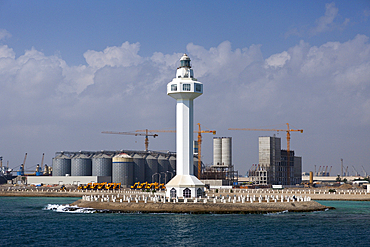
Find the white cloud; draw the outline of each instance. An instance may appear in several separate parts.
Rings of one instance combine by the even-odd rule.
[[[330,29],[338,13],[338,9],[339,8],[335,7],[335,3],[327,3],[325,6],[326,9],[325,14],[325,15],[319,18],[316,22],[317,26],[312,30],[312,32],[314,35],[321,32],[324,32]]]
[[[347,18],[346,17],[343,23],[339,23],[339,21],[337,21],[338,17],[338,8],[336,7],[334,2],[331,3],[327,3],[325,6],[326,10],[324,16],[323,16],[316,20],[316,26],[310,30],[310,34],[313,35],[313,36],[323,32],[331,31],[335,29],[341,29],[348,25],[351,19]]]
[[[5,38],[10,38],[12,36],[8,31],[4,29],[0,29],[0,40],[7,39]]]
[[[101,52],[90,50],[84,53],[84,56],[89,66],[96,68],[101,68],[105,66],[110,66],[112,67],[117,66],[121,66],[125,67],[138,64],[142,62],[142,58],[137,54],[140,47],[139,43],[131,44],[124,42],[121,47],[108,47],[103,51]]]
[[[249,48],[237,49],[233,52],[231,48],[231,43],[228,41],[224,41],[217,47],[207,50],[200,46],[191,43],[187,45],[187,49],[189,52],[189,54],[192,58],[192,63],[196,66],[195,77],[204,77],[208,76],[212,78],[218,78],[215,82],[217,81],[221,82],[236,79],[242,71],[254,62],[262,61],[262,56],[259,45],[253,45]]]
[[[13,50],[8,47],[7,45],[2,45],[4,46],[0,46],[0,58],[10,58],[14,59],[15,58],[15,54]]]
[[[289,54],[285,51],[279,54],[275,54],[271,56],[267,59],[265,61],[265,66],[266,68],[271,67],[277,68],[278,67],[283,67],[287,61],[289,61],[291,58]]]
[[[116,130],[125,131],[149,128],[157,129],[174,128],[175,101],[166,95],[166,85],[174,76],[182,53],[170,54],[155,53],[150,57],[140,57],[138,53],[140,45],[126,42],[119,47],[108,47],[103,51],[88,51],[84,54],[88,65],[70,67],[59,56],[48,56],[35,49],[28,50],[17,59],[12,49],[6,46],[0,46],[0,105],[0,116],[4,119],[0,133],[7,140],[6,145],[15,147],[18,143],[34,147],[35,137],[43,142],[39,148],[44,148],[43,152],[52,153],[59,150],[108,149],[114,147],[136,149],[142,148],[141,141],[128,142],[127,139],[100,136],[102,130]],[[330,131],[344,132],[351,128],[369,128],[370,124],[370,47],[367,36],[359,35],[346,42],[328,42],[320,46],[311,46],[303,41],[293,47],[272,56],[264,60],[259,45],[252,45],[248,48],[232,49],[230,42],[226,41],[215,47],[208,49],[192,43],[188,44],[187,51],[191,59],[196,78],[204,83],[204,95],[195,101],[195,119],[210,129],[216,129],[220,135],[229,135],[236,134],[225,131],[231,127],[256,127],[289,122],[310,132],[320,133],[323,139],[330,139]],[[174,137],[162,133],[160,142],[151,141],[152,149],[163,150],[174,144]],[[244,140],[235,136],[236,147],[245,145]],[[0,148],[5,150],[4,143]],[[331,143],[323,140],[326,145]]]
[[[325,4],[325,11],[324,15],[319,18],[315,21],[315,25],[312,27],[308,26],[292,27],[286,32],[285,31],[284,37],[287,38],[290,36],[294,36],[303,37],[307,35],[312,36],[320,35],[318,34],[338,30],[344,30],[351,22],[349,18],[343,18],[338,14],[339,10],[336,6],[334,2]],[[363,16],[366,16],[365,11]]]

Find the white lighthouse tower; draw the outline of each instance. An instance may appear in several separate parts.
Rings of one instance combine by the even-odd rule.
[[[194,174],[193,161],[194,163],[193,152],[193,100],[203,94],[203,84],[197,81],[194,77],[193,68],[191,70],[190,59],[185,53],[180,60],[180,66],[176,72],[176,77],[171,82],[167,84],[167,94],[177,100],[176,111],[176,176],[166,184],[166,197],[191,198],[197,197],[203,195],[204,184],[192,174]]]

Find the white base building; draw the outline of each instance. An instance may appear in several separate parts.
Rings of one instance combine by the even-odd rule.
[[[199,179],[192,175],[176,175],[170,182],[166,184],[166,197],[171,198],[192,198],[202,196],[203,194],[204,189],[204,185]]]

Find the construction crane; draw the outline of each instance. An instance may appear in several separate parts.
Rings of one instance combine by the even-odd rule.
[[[367,173],[362,165],[362,169],[364,173],[364,177],[367,177]]]
[[[287,185],[290,185],[290,141],[291,137],[290,136],[290,132],[298,132],[303,133],[303,130],[301,129],[290,129],[289,124],[290,123],[286,123],[287,127],[288,128],[284,130],[282,129],[260,129],[242,128],[230,128],[227,130],[238,130],[257,131],[275,131],[279,132],[281,131],[285,131],[287,135],[286,137],[287,141]]]
[[[42,155],[41,168],[43,166],[44,160],[44,152]]]
[[[324,174],[324,176],[327,176],[327,172],[328,166],[326,166]]]
[[[149,141],[148,137],[151,136],[154,138],[158,136],[157,134],[151,134],[147,133],[149,132],[147,128],[145,131],[145,134],[140,133],[124,132],[107,131],[104,131],[100,133],[109,134],[117,134],[128,135],[141,136],[145,136],[145,150],[147,153],[148,149]],[[136,131],[134,132],[138,132],[140,131]]]
[[[199,122],[198,125],[198,130],[193,132],[198,134],[197,139],[198,137],[198,173],[198,177],[200,180],[201,168],[201,148],[202,138],[201,133],[211,133],[215,135],[216,133],[216,131],[212,130],[201,130],[201,126]],[[137,130],[134,132],[142,132],[146,131],[151,132],[167,132],[174,133],[177,131],[173,130]]]
[[[27,153],[25,153],[25,155],[24,159],[23,164],[21,164],[19,171],[17,173],[18,176],[21,175],[19,176],[23,176],[25,171],[25,164],[27,156]]]
[[[355,176],[359,176],[359,174],[353,165],[352,166],[356,174]]]
[[[27,153],[25,153],[25,155],[23,163],[24,168],[25,168],[25,164],[27,156]]]
[[[202,132],[200,123],[196,124],[198,125],[198,177],[200,180],[201,176],[201,148],[202,138],[201,133],[213,133],[214,136],[216,133],[216,131],[203,131]]]

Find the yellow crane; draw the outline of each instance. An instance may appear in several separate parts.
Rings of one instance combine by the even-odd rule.
[[[243,128],[230,128],[227,130],[237,130],[256,131],[275,131],[279,132],[281,131],[285,131],[287,135],[286,137],[287,141],[287,184],[290,185],[290,145],[290,141],[291,137],[290,136],[290,132],[298,132],[303,133],[303,130],[301,129],[290,129],[289,124],[290,123],[286,123],[287,127],[287,129],[261,129]]]
[[[151,136],[154,138],[158,136],[157,134],[151,134],[147,133],[150,131],[146,130],[145,129],[145,134],[140,133],[124,132],[107,131],[104,131],[100,133],[109,134],[117,134],[128,135],[141,136],[145,136],[145,151],[148,151],[149,140],[148,137]],[[136,131],[134,132],[138,132],[140,131]]]
[[[211,133],[215,135],[216,133],[216,131],[212,130],[201,130],[201,126],[199,122],[198,125],[198,130],[193,132],[198,134],[197,139],[198,137],[198,177],[200,180],[201,168],[201,148],[202,138],[201,133]],[[151,130],[145,129],[147,130],[136,130],[136,132],[157,132],[163,132],[174,133],[177,131],[173,130]]]
[[[201,126],[199,122],[198,125],[198,132],[197,130],[198,136],[198,179],[202,178],[201,177],[201,148],[202,138],[201,133],[212,133],[214,136],[216,133],[216,131],[212,131],[206,130],[207,131],[201,130]]]

